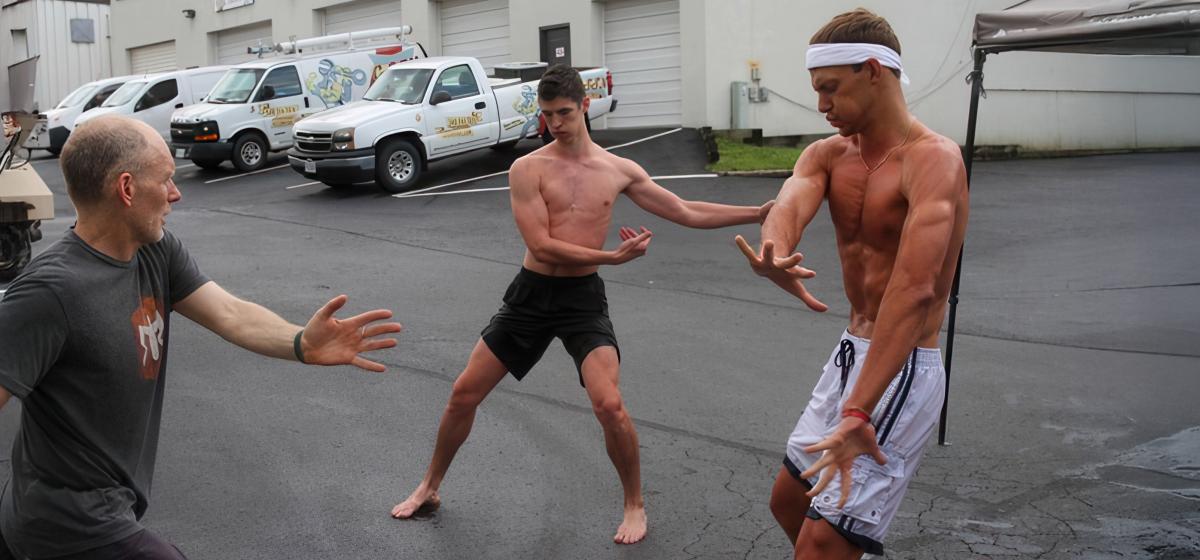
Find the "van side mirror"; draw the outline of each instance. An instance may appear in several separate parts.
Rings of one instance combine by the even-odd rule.
[[[452,100],[450,93],[444,90],[440,90],[435,92],[432,96],[430,100],[430,104],[435,106],[442,103]]]

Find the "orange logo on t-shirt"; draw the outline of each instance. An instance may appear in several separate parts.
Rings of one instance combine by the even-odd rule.
[[[153,297],[143,297],[141,304],[134,312],[130,319],[139,344],[140,365],[140,372],[142,379],[150,381],[157,379],[159,374],[165,324],[157,303]]]

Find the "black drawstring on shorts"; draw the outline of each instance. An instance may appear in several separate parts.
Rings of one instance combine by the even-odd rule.
[[[834,365],[841,368],[841,386],[839,395],[843,394],[847,384],[849,374],[855,363],[855,347],[852,341],[847,339],[843,339],[840,344],[839,350],[834,359]]]

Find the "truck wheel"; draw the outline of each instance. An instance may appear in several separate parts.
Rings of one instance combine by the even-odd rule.
[[[232,163],[239,170],[245,172],[258,170],[265,166],[268,152],[268,145],[266,139],[259,134],[254,132],[241,135],[233,144]]]
[[[10,281],[16,277],[30,261],[31,255],[31,242],[27,226],[23,224],[6,224],[0,226],[0,281]]]
[[[394,139],[383,144],[376,152],[375,176],[377,184],[384,190],[391,193],[399,193],[410,189],[416,185],[422,171],[422,160],[420,152],[410,141],[402,139]]]
[[[209,170],[213,169],[217,169],[223,160],[197,159],[192,159],[191,162],[200,168]]]

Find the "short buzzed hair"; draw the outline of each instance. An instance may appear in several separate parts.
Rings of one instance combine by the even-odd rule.
[[[809,44],[852,43],[866,43],[882,45],[895,51],[897,55],[901,54],[900,42],[886,19],[862,7],[837,15],[812,36]],[[888,68],[899,78],[900,74],[899,70]],[[853,65],[856,72],[861,69],[861,65]]]
[[[572,100],[578,104],[582,102],[585,96],[584,86],[579,72],[572,67],[562,64],[558,64],[549,68],[543,75],[538,86],[538,99],[548,101],[562,97]]]
[[[137,122],[128,118],[113,116],[105,116],[90,120],[76,127],[63,147],[60,158],[60,164],[71,200],[77,205],[90,205],[104,200],[104,189],[125,171],[137,175],[152,158],[151,146]]]

